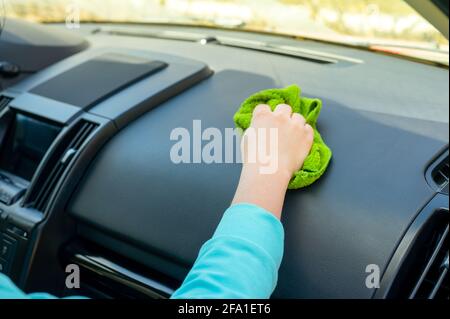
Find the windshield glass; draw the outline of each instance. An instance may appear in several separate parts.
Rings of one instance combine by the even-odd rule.
[[[215,27],[280,34],[317,39],[366,47],[395,54],[407,55],[448,64],[448,41],[428,22],[423,18],[403,0],[5,0],[7,16],[42,22],[62,22],[72,19],[94,22],[127,22],[181,24]]]

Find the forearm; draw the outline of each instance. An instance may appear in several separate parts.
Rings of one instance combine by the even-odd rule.
[[[269,298],[276,285],[277,276],[283,253],[284,232],[280,221],[285,194],[292,174],[301,167],[311,148],[314,130],[299,113],[292,115],[292,108],[287,105],[278,105],[273,113],[268,105],[259,105],[254,110],[251,125],[252,130],[247,129],[242,144],[244,162],[238,187],[231,206],[224,215],[212,239],[204,244],[194,265],[182,285],[174,294],[173,298]],[[276,130],[276,143],[274,148],[270,142],[269,167],[275,167],[273,174],[267,174],[261,168],[266,165],[263,146],[267,141],[267,131],[274,133],[272,129]]]
[[[281,218],[282,209],[287,187],[291,176],[290,172],[279,170],[273,174],[262,174],[257,166],[258,165],[246,164],[242,170],[239,184],[233,200],[233,204],[246,203],[254,204],[265,209],[279,219]]]

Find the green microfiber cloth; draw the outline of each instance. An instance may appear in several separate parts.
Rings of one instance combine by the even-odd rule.
[[[261,91],[251,96],[243,102],[239,109],[234,116],[234,121],[236,126],[244,130],[250,126],[252,114],[255,107],[260,104],[266,104],[270,106],[273,111],[278,104],[287,104],[291,106],[294,112],[299,113],[304,116],[306,120],[314,129],[314,140],[312,148],[301,169],[295,172],[288,186],[289,189],[298,189],[310,185],[322,176],[326,169],[330,161],[332,154],[330,148],[326,145],[317,129],[316,125],[322,106],[322,100],[300,97],[301,89],[296,85],[292,85],[282,89],[270,89]]]

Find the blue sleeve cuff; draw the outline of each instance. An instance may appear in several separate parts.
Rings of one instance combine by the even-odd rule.
[[[205,243],[200,250],[198,257],[191,270],[180,288],[171,297],[175,299],[184,298],[250,298],[269,298],[276,286],[279,267],[283,256],[284,231],[281,223],[274,215],[260,207],[252,204],[243,203],[230,206],[225,213],[212,238]]]
[[[282,224],[273,214],[262,208],[256,205],[247,203],[241,203],[230,206],[223,215],[222,219],[213,236],[213,239],[224,236],[240,238],[251,242],[255,245],[266,251],[273,260],[277,270],[281,263],[283,255],[284,231]]]

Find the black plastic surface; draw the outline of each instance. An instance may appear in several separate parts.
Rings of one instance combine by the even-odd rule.
[[[411,292],[419,277],[419,275],[423,268],[418,266],[419,261],[431,257],[425,253],[426,247],[430,247],[434,241],[431,235],[436,232],[436,225],[442,224],[442,220],[448,220],[448,207],[449,205],[448,196],[437,194],[424,208],[411,224],[404,237],[399,244],[386,270],[380,283],[380,287],[374,295],[374,298],[380,299],[385,298],[407,298]]]
[[[135,50],[124,50],[120,48],[96,48],[79,54],[54,65],[22,82],[11,90],[17,95],[10,104],[11,108],[24,112],[34,114],[58,123],[67,124],[86,110],[71,104],[33,93],[42,89],[46,90],[50,87],[52,92],[57,93],[63,101],[66,97],[75,99],[71,103],[84,104],[77,102],[93,100],[90,104],[95,103],[89,112],[115,121],[119,128],[133,119],[171,97],[187,89],[211,75],[212,71],[203,63],[190,59],[154,52]],[[81,67],[82,71],[89,74],[70,75],[73,70],[98,59],[103,56],[115,56],[123,60],[124,65],[119,64],[119,69],[128,69],[127,64],[131,65],[128,75],[136,74],[142,71],[131,62],[147,61],[147,71],[160,71],[147,76],[149,72],[131,82],[125,87],[117,87],[113,92],[105,93],[111,88],[111,84],[123,83],[124,79],[121,74],[115,74],[107,86],[102,80],[105,74],[96,74],[89,76],[91,70]],[[82,89],[74,90],[70,88],[82,86],[77,82],[82,80],[89,85],[90,97],[86,97],[81,93]],[[55,80],[62,76],[66,78],[69,73],[69,81],[76,81],[70,86],[62,86]],[[162,64],[156,60],[163,60],[168,65]],[[106,94],[101,97],[101,90]],[[107,74],[112,75],[116,70]]]
[[[203,128],[211,126],[221,129],[234,126],[232,116],[243,99],[258,90],[298,83],[306,96],[323,98],[324,105],[318,128],[334,153],[330,167],[322,179],[307,189],[288,192],[283,218],[286,234],[285,253],[275,297],[336,298],[348,297],[370,298],[375,291],[365,286],[367,264],[377,264],[384,270],[410,223],[435,192],[427,184],[423,175],[428,164],[448,143],[448,70],[364,51],[320,43],[245,33],[200,29],[199,31],[266,41],[355,58],[363,62],[356,64],[320,64],[278,55],[227,47],[170,40],[98,35],[88,35],[93,48],[53,66],[14,87],[15,92],[21,92],[14,107],[30,107],[35,104],[24,103],[24,97],[37,101],[36,96],[25,92],[55,76],[98,54],[99,49],[107,53],[112,42],[124,52],[141,50],[140,55],[168,62],[169,67],[94,106],[89,112],[111,120],[121,131],[106,144],[90,167],[74,195],[72,188],[82,173],[77,167],[88,164],[94,151],[92,147],[88,157],[80,159],[72,173],[77,179],[66,178],[54,210],[59,220],[50,233],[43,222],[41,228],[44,239],[34,258],[32,278],[37,287],[47,288],[59,266],[49,261],[72,234],[62,227],[66,208],[79,224],[80,235],[148,267],[181,281],[194,260],[201,245],[211,235],[232,197],[239,176],[240,164],[202,164],[174,165],[168,156],[173,143],[169,138],[171,130],[177,127],[192,128],[193,119],[201,119]],[[206,64],[216,71],[215,75],[175,97],[160,92],[183,92],[183,77],[197,82],[209,73]],[[55,115],[57,107],[47,108],[43,97],[32,111]],[[169,97],[173,97],[147,114],[141,115]],[[84,25],[81,33],[99,26]],[[64,271],[57,274],[63,285]],[[65,204],[69,195],[73,194],[71,204]],[[143,115],[130,125],[128,120]]]
[[[433,193],[424,180],[423,167],[445,143],[447,126],[439,123],[366,112],[357,112],[328,98],[319,96],[324,100],[324,109],[319,121],[319,126],[325,140],[335,153],[327,173],[314,185],[304,190],[290,191],[286,200],[283,221],[286,228],[286,250],[275,297],[348,297],[369,298],[374,291],[365,287],[365,267],[369,264],[378,264],[382,270],[386,265],[396,244],[417,212]],[[230,203],[239,176],[240,164],[172,164],[169,156],[172,143],[169,138],[171,130],[176,127],[192,128],[193,119],[201,119],[203,127],[233,128],[232,117],[238,105],[246,96],[262,88],[275,86],[271,79],[250,73],[234,71],[224,71],[148,113],[119,133],[98,156],[81,186],[70,208],[73,215],[130,243],[188,267],[195,259],[201,244],[210,237],[223,212]]]
[[[58,75],[34,88],[31,92],[45,97],[82,108],[86,108],[95,104],[143,78],[161,70],[167,66],[166,62],[154,61],[134,56],[112,53],[107,53],[94,58],[78,65],[73,68]]]
[[[0,42],[0,61],[6,61],[18,67],[21,75],[10,77],[4,77],[0,76],[0,89],[8,87],[23,80],[30,75],[68,57],[86,49],[89,45],[85,38],[66,28],[57,28],[40,25],[16,19],[8,18],[1,33]]]

